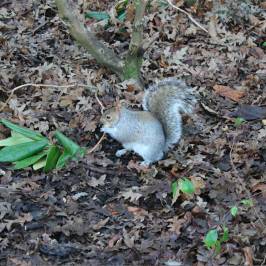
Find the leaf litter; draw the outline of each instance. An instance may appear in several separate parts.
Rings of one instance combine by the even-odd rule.
[[[164,160],[149,169],[143,169],[137,162],[141,159],[136,155],[129,154],[122,158],[115,158],[114,153],[121,146],[110,138],[103,141],[95,151],[77,162],[71,162],[65,169],[48,174],[28,170],[10,171],[6,165],[0,165],[0,265],[226,265],[263,265],[265,261],[265,226],[266,142],[265,127],[266,85],[265,34],[265,2],[255,1],[242,1],[239,9],[236,1],[225,1],[217,6],[211,1],[196,1],[191,7],[182,0],[177,3],[209,28],[211,38],[190,22],[188,17],[154,0],[145,19],[144,43],[150,43],[144,54],[142,73],[147,84],[168,76],[180,77],[199,91],[201,104],[192,118],[186,120],[183,137],[179,144],[170,151]],[[1,31],[0,40],[0,102],[2,106],[13,88],[22,84],[35,83],[66,85],[71,84],[87,84],[70,88],[36,87],[28,86],[16,92],[0,114],[0,118],[10,119],[14,122],[40,132],[48,136],[57,129],[83,146],[94,147],[101,135],[99,129],[100,107],[95,98],[95,88],[104,106],[112,106],[117,96],[136,106],[140,106],[142,92],[133,83],[120,83],[116,76],[96,64],[95,60],[72,40],[57,15],[53,1],[5,1],[0,4]],[[97,29],[99,37],[109,43],[117,53],[123,54],[128,44],[133,16],[132,5],[129,5],[124,31],[120,30],[123,25],[110,11],[111,22],[107,31],[103,24],[88,20],[87,25]],[[229,240],[222,246],[221,253],[216,256],[204,246],[203,239],[211,229],[218,228],[225,224],[229,229]],[[170,184],[183,178],[190,178],[197,192],[193,196],[179,195],[173,201]],[[77,1],[84,5],[82,10],[99,11],[111,10],[114,5],[113,1]],[[230,215],[231,206],[238,206],[238,213],[235,218]],[[9,133],[1,127],[0,138],[4,139]],[[251,200],[254,204],[251,208],[240,203]]]

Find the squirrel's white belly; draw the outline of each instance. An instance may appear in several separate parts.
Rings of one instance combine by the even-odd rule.
[[[131,143],[127,143],[123,144],[124,148],[128,150],[132,150],[143,158],[146,163],[152,163],[152,162],[160,160],[163,156],[163,152],[159,149],[155,151],[150,145],[140,143],[132,142]],[[158,152],[159,150],[160,152]]]

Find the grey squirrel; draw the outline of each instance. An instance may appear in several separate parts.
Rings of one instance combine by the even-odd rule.
[[[142,105],[145,111],[135,111],[128,109],[124,106],[117,106],[106,110],[101,117],[101,122],[103,126],[100,131],[107,133],[123,145],[124,149],[116,151],[116,156],[120,157],[128,151],[133,151],[140,155],[144,160],[142,164],[148,165],[161,159],[166,151],[174,144],[180,140],[182,132],[182,120],[181,113],[192,113],[194,107],[196,103],[196,98],[192,89],[186,85],[184,81],[173,78],[167,78],[149,87],[145,91]]]

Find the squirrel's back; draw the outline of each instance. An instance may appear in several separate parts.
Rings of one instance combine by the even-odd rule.
[[[177,143],[181,137],[182,131],[182,118],[180,113],[192,113],[193,110],[196,103],[196,99],[192,88],[187,86],[184,81],[173,78],[167,78],[149,87],[145,92],[143,100],[143,106],[144,110],[152,112],[159,120],[162,124],[165,132],[166,140],[166,150],[173,144]]]

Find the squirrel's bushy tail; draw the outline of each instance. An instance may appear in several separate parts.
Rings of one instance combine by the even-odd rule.
[[[166,150],[172,145],[178,142],[181,136],[182,132],[182,122],[181,113],[192,113],[193,110],[196,103],[196,98],[192,88],[187,86],[184,81],[173,78],[167,78],[154,85],[150,86],[145,92],[143,100],[143,106],[144,110],[152,112],[160,121],[162,124],[165,132],[166,138]]]

